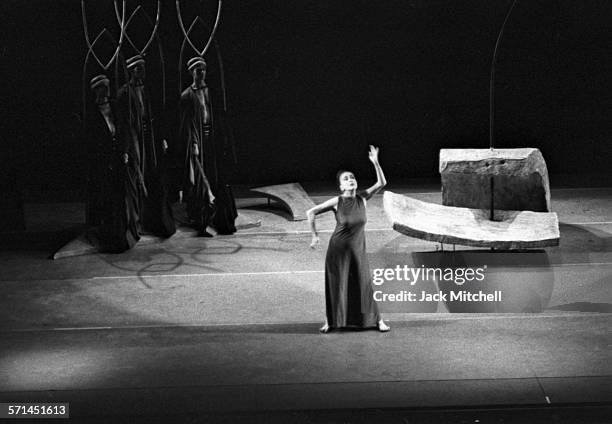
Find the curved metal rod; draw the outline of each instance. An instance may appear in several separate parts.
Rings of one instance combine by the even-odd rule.
[[[224,112],[227,112],[227,104],[226,89],[225,80],[224,67],[222,58],[219,46],[217,40],[214,40],[214,45],[217,57],[220,73],[219,77],[221,86],[222,98],[223,108]]]
[[[140,55],[140,51],[131,38],[127,32],[127,29],[131,21],[138,11],[142,8],[139,4],[132,12],[128,18],[128,19],[125,24],[126,32],[126,39],[135,51],[139,53]],[[116,12],[114,13],[117,13],[117,9]]]
[[[95,53],[93,52],[93,48],[100,38],[105,32],[108,33],[107,29],[103,28],[91,44],[92,49],[89,49],[85,57],[82,72],[82,110],[83,128],[85,128],[86,115],[87,111],[87,77],[86,75],[90,57],[93,55],[95,58]],[[103,67],[96,57],[96,60],[103,69]]]
[[[158,35],[156,35],[156,36],[160,58],[161,69],[162,77],[161,75],[162,81],[162,106],[165,110],[166,102],[166,82],[165,65],[165,61],[162,44],[160,39]]]
[[[157,31],[154,35],[154,38],[157,42],[160,61],[161,76],[162,86],[162,107],[165,108],[166,102],[166,85],[165,62],[165,58],[162,45],[161,40]],[[151,24],[154,24],[150,16],[146,11],[147,10],[142,9],[145,19]],[[140,54],[144,56],[146,53],[147,44]],[[159,15],[155,19],[159,19]]]
[[[145,56],[146,54],[146,50],[150,45],[153,39],[157,41],[159,55],[160,57],[160,62],[162,85],[162,105],[165,109],[166,101],[166,82],[165,63],[165,59],[161,40],[157,31],[160,16],[159,9],[156,18],[156,23],[154,24],[150,16],[146,11],[146,10],[139,5],[130,15],[125,25],[126,31],[126,39],[139,54]],[[142,50],[139,50],[130,39],[127,33],[127,29],[131,21],[138,11],[142,11],[142,14],[149,24],[154,25],[154,30],[150,39]]]
[[[115,10],[119,25],[120,25],[120,35],[117,47],[114,53],[105,66],[93,50],[95,42],[92,45],[89,35],[85,7],[85,0],[81,0],[82,18],[85,39],[88,49],[88,54],[91,53],[97,62],[106,72],[116,58],[122,46],[125,32],[125,24],[126,0],[123,0],[122,5],[122,15],[120,21],[116,1],[115,4]],[[107,31],[105,27],[95,40],[97,40],[101,35],[101,33]]]
[[[217,56],[220,73],[220,77],[222,100],[222,105],[224,114],[223,119],[226,131],[226,138],[230,145],[231,149],[232,157],[234,165],[238,165],[237,152],[236,145],[233,133],[233,129],[228,121],[227,100],[224,67],[220,48],[216,39],[214,41],[214,45]]]
[[[117,59],[120,59],[115,62],[115,71],[114,69],[115,77],[115,90],[114,97],[117,98],[120,89],[122,85],[121,82],[127,81],[129,77],[127,68],[126,67],[125,59],[121,51]],[[122,79],[119,78],[120,72],[120,68],[121,70]]]
[[[224,105],[224,110],[226,110],[226,106],[225,83],[224,75],[222,58],[220,53],[220,49],[216,40],[214,40],[214,44],[220,70],[220,76],[222,88],[223,101]],[[182,93],[182,71],[184,52],[185,45],[187,41],[187,38],[184,38],[180,49],[178,66],[179,84],[179,94]],[[203,25],[205,29],[210,29],[200,16],[196,16],[190,25],[186,33],[189,35],[199,21]],[[196,53],[201,57],[200,52],[196,50]]]
[[[213,42],[218,62],[220,73],[220,79],[222,95],[223,110],[227,112],[227,101],[224,70],[220,48],[216,39],[214,39]],[[184,38],[180,49],[178,66],[179,84],[179,95],[183,89],[182,84],[182,71],[184,52],[185,45],[188,38]],[[205,29],[209,29],[208,25],[198,16],[196,16],[185,33],[190,34],[197,23],[201,22]],[[196,53],[200,54],[197,50]]]
[[[222,0],[219,0],[217,13],[212,31],[208,41],[207,42],[204,48],[200,54],[200,56],[204,56],[210,46],[211,43],[216,33],[220,20],[222,5]]]
[[[220,80],[222,96],[223,110],[227,113],[227,101],[224,69],[222,57],[219,45],[216,39],[213,41],[218,63],[220,74]],[[184,50],[186,39],[184,38],[180,48],[178,68],[179,82],[179,94],[182,93],[182,68],[183,62]],[[205,29],[209,29],[205,22],[199,17],[201,16],[196,16],[190,25],[187,31],[187,34],[190,34],[193,29],[198,22],[201,22]]]
[[[112,35],[107,29],[108,28],[103,28],[93,41],[91,44],[92,48],[88,52],[85,57],[82,72],[82,107],[83,119],[85,120],[87,109],[87,101],[86,97],[87,87],[87,68],[89,64],[89,59],[95,54],[93,49],[102,36],[105,35],[114,43],[116,42],[115,38]],[[105,73],[108,69],[104,69]],[[118,63],[119,61],[114,62]]]
[[[176,4],[177,14],[179,26],[183,34],[184,37],[183,46],[186,40],[189,44],[198,55],[199,53],[199,49],[195,46],[191,40],[188,35],[188,33],[185,29],[180,8],[179,0],[176,0]],[[199,17],[200,16],[196,16],[193,21],[190,27],[189,32],[192,28],[195,23]]]
[[[490,149],[494,149],[494,95],[495,73],[495,67],[498,53],[498,49],[503,35],[506,24],[518,0],[514,0],[506,15],[498,35],[495,46],[492,60],[490,78],[490,94],[489,98],[490,102],[489,119],[490,128],[489,129],[489,139]]]
[[[122,61],[123,58],[121,54],[120,54],[117,61],[115,62],[114,71],[115,91],[113,94],[113,98],[117,98],[118,89],[120,85],[119,72],[119,65]]]
[[[91,45],[92,49],[88,51],[86,57],[90,55],[90,54],[94,56],[95,58],[95,53],[93,49],[101,37],[102,35],[107,34],[110,36],[114,44],[114,39],[105,26],[99,33],[96,37]]]
[[[185,39],[188,43],[195,51],[198,55],[202,57],[207,51],[210,46],[218,27],[220,20],[221,11],[222,7],[222,0],[218,0],[218,8],[216,16],[214,25],[209,38],[203,50],[201,51],[196,47],[189,37],[189,32],[185,30],[181,11],[180,6],[180,0],[176,0],[176,7],[179,26],[183,34]]]
[[[182,69],[184,50],[187,39],[188,38],[184,37],[179,53],[178,72],[179,80],[178,78],[179,88],[179,95],[181,94],[183,89],[182,86]],[[190,25],[190,26],[186,33],[188,34],[191,32],[198,21],[202,21],[203,26],[204,23],[199,16],[196,16]],[[195,48],[197,54],[199,53]]]
[[[141,10],[145,15],[150,23],[154,23],[153,22],[148,14],[141,5],[138,5],[130,15],[125,25],[125,34],[126,38],[130,44],[140,55],[144,55],[150,46],[153,40],[157,35],[158,30],[160,21],[161,9],[161,0],[158,0],[157,4],[157,8],[155,21],[152,32],[148,40],[142,49],[139,49],[131,39],[127,33],[127,29],[132,20],[137,14]],[[119,14],[116,0],[114,0],[114,4],[115,14],[118,21],[119,19]]]

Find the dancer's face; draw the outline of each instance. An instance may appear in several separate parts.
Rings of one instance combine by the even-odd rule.
[[[192,74],[194,81],[199,83],[204,81],[206,77],[206,66],[202,65],[198,65],[200,66],[196,66],[192,71]]]
[[[144,81],[146,73],[144,64],[142,63],[143,64],[138,64],[133,67],[132,70],[132,74],[134,79],[136,80],[140,80]]]
[[[97,101],[99,101],[103,99],[108,97],[109,95],[110,89],[109,91],[109,86],[106,82],[106,84],[101,84],[95,87],[93,90],[96,100]]]
[[[344,172],[340,175],[339,179],[340,189],[342,191],[347,191],[357,189],[358,186],[357,181],[353,173],[351,172]]]

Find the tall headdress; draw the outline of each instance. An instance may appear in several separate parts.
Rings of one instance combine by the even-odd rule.
[[[90,82],[90,87],[92,90],[101,85],[108,85],[110,81],[106,74],[99,74],[91,79]]]
[[[206,68],[207,64],[205,60],[201,57],[199,55],[188,60],[187,65],[187,70],[190,71],[194,68],[198,66],[200,66]]]
[[[143,56],[139,54],[138,54],[131,57],[126,60],[126,67],[128,70],[136,66],[136,65],[140,65],[145,63],[145,60]]]
[[[140,63],[144,63],[145,59],[154,40],[157,42],[160,61],[162,88],[162,104],[165,105],[166,101],[166,90],[165,63],[163,51],[159,37],[158,31],[160,22],[161,8],[161,0],[157,0],[156,13],[154,22],[141,4],[140,4],[131,12],[124,25],[125,39],[135,52],[135,55],[126,60],[126,70]],[[140,13],[152,27],[150,34],[146,42],[141,47],[136,45],[130,35],[128,29],[133,20]],[[120,21],[120,15],[118,6],[115,0],[114,1],[116,20]]]
[[[194,18],[188,29],[186,29],[183,20],[180,4],[180,0],[176,0],[176,7],[179,26],[183,34],[184,38],[180,50],[178,67],[179,81],[179,93],[182,89],[182,83],[181,72],[183,65],[183,56],[185,44],[188,44],[193,50],[195,54],[187,63],[187,69],[190,70],[195,66],[202,63],[206,65],[204,58],[205,55],[212,44],[220,21],[222,6],[222,0],[219,0],[214,24],[207,41],[202,50],[198,49],[190,37],[190,34],[198,22],[204,25],[202,18],[198,15]]]
[[[81,0],[82,21],[84,36],[87,47],[87,52],[84,60],[82,72],[82,109],[83,117],[86,117],[87,105],[87,92],[88,94],[87,83],[88,79],[87,72],[90,59],[93,57],[105,76],[107,82],[110,82],[106,75],[111,66],[115,63],[115,80],[117,77],[117,59],[119,55],[125,38],[126,10],[126,0],[122,1],[121,13],[116,0],[113,0],[119,29],[119,36],[117,40],[105,26],[92,41],[89,32],[85,0]],[[96,52],[94,47],[104,38],[109,39],[114,46],[114,50],[107,62],[104,62]],[[90,88],[94,88],[91,85],[93,80],[90,83]],[[84,118],[82,122],[87,122]]]

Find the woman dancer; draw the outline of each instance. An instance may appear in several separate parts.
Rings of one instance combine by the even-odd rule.
[[[332,328],[349,327],[357,327],[364,328],[376,326],[381,333],[391,330],[383,321],[373,296],[369,267],[366,255],[364,226],[367,220],[366,211],[366,201],[386,185],[386,180],[378,160],[378,148],[370,146],[369,159],[374,166],[378,181],[365,191],[357,193],[357,182],[353,173],[348,171],[339,171],[337,177],[341,194],[308,210],[307,215],[312,233],[312,241],[309,247],[314,248],[320,241],[316,230],[315,215],[333,210],[335,214],[337,225],[330,239],[326,256],[325,267],[326,319],[320,331],[327,334]]]

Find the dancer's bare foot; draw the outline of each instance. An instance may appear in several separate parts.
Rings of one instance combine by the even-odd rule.
[[[331,329],[331,328],[326,320],[324,324],[319,330],[322,333],[328,333]]]
[[[390,328],[381,318],[378,322],[378,330],[381,332],[386,332],[390,331]]]

